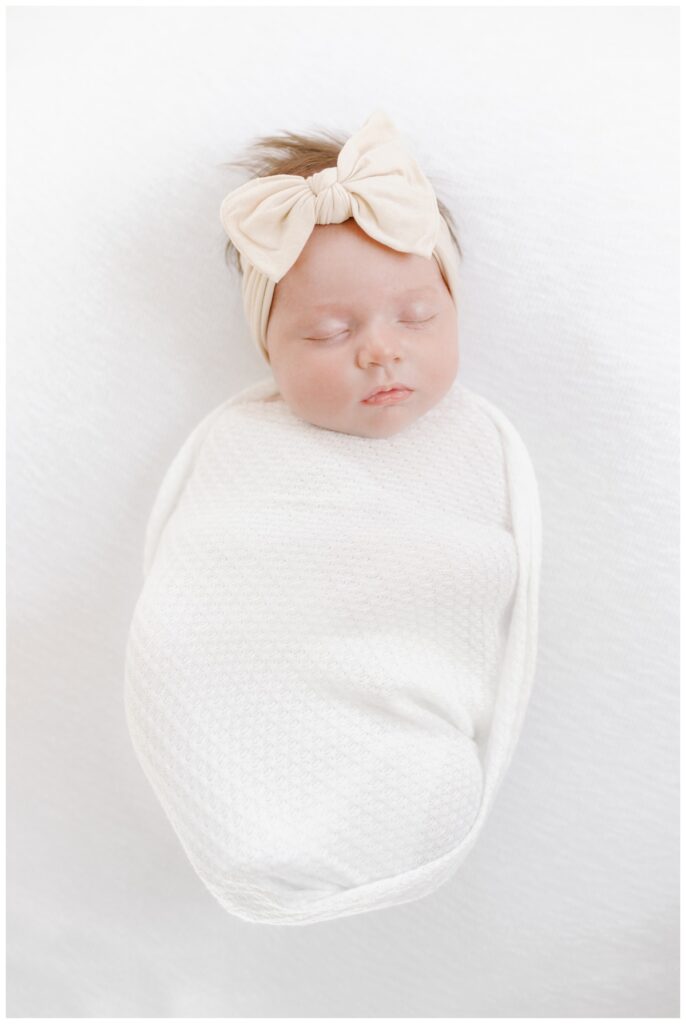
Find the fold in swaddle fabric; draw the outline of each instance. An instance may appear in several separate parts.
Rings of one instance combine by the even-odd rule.
[[[305,924],[374,910],[423,897],[445,882],[473,847],[517,744],[533,678],[537,640],[540,510],[535,474],[523,442],[502,412],[458,381],[433,409],[391,438],[367,438],[326,430],[295,417],[270,378],[246,389],[211,412],[192,432],[165,475],[147,525],[143,587],[133,614],[126,655],[125,708],[131,739],[140,764],[200,879],[226,910],[250,922]]]

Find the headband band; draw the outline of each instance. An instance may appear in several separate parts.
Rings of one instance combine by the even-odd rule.
[[[433,188],[407,149],[388,116],[378,109],[339,151],[336,166],[327,168],[308,177],[285,174],[254,178],[228,193],[220,206],[221,225],[240,254],[243,305],[253,338],[267,362],[266,330],[275,287],[296,261],[317,224],[339,224],[352,217],[368,236],[393,249],[435,259],[454,301],[457,284],[457,252],[445,220],[441,215]]]

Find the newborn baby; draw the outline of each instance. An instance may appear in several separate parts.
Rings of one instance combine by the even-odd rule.
[[[143,589],[136,605],[127,646],[125,702],[129,730],[139,761],[199,877],[224,908],[247,921],[296,926],[378,909],[426,896],[449,878],[474,844],[515,749],[531,687],[535,662],[540,529],[536,480],[522,440],[501,412],[459,382],[454,247],[430,187],[380,112],[342,147],[335,166],[306,177],[285,174],[259,177],[229,194],[222,207],[222,222],[239,248],[247,320],[273,374],[222,403],[193,430],[164,477],[147,526]]]

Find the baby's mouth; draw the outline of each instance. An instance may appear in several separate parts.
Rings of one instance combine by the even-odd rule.
[[[413,393],[413,389],[403,386],[386,390],[379,390],[369,397],[363,400],[363,404],[380,405],[395,404],[406,400]]]

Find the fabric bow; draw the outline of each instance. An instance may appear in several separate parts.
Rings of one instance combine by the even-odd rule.
[[[393,249],[431,258],[437,242],[441,217],[433,188],[407,149],[388,116],[378,109],[340,149],[336,166],[322,170],[308,177],[284,174],[253,178],[228,194],[220,206],[220,219],[225,231],[243,258],[273,283],[278,282],[295,263],[316,224],[338,224],[352,217],[367,235]]]

